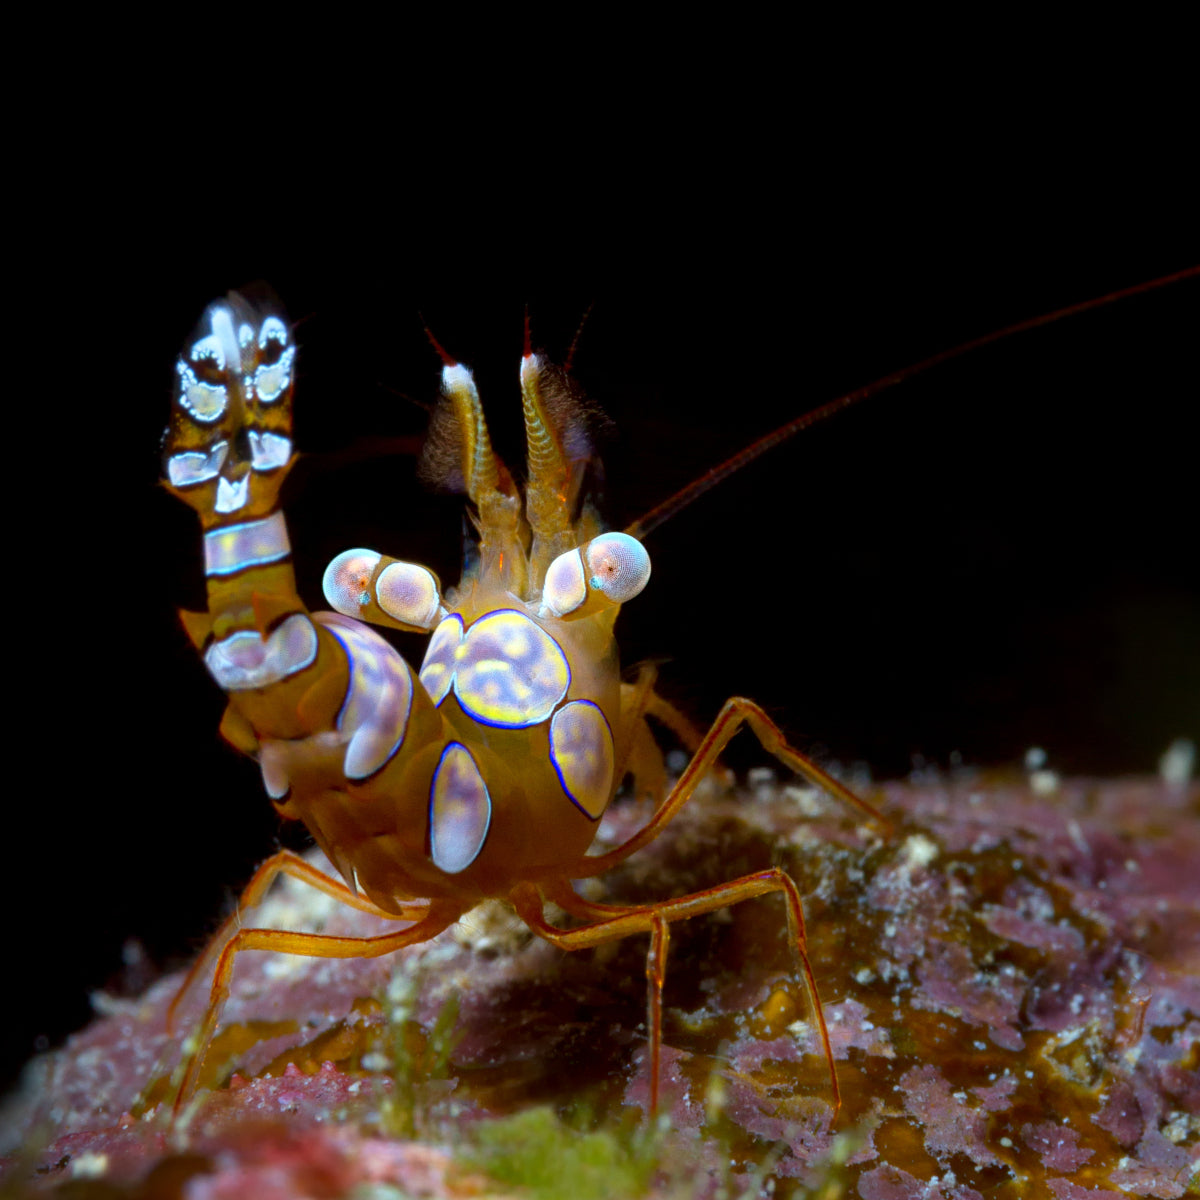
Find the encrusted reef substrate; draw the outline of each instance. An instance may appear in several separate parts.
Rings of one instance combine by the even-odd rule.
[[[665,997],[663,1107],[670,1117],[648,1193],[704,1195],[755,1184],[766,1194],[897,1200],[1077,1200],[1200,1195],[1200,788],[1154,780],[1059,781],[1043,774],[1027,779],[929,775],[867,792],[895,824],[888,839],[812,791],[771,782],[697,799],[659,842],[598,884],[597,899],[632,902],[682,893],[776,863],[795,875],[805,899],[809,951],[823,1001],[845,1103],[835,1126],[825,1063],[788,950],[781,903],[766,898],[674,927]],[[219,1198],[262,1180],[264,1156],[284,1189],[320,1175],[323,1196],[350,1196],[367,1185],[430,1196],[488,1192],[489,1165],[461,1152],[488,1125],[545,1104],[568,1116],[568,1127],[612,1130],[620,1151],[635,1135],[629,1118],[646,1103],[644,938],[571,956],[528,938],[510,915],[484,912],[433,942],[385,960],[325,961],[245,954],[201,1094],[173,1129],[168,1123],[170,1075],[181,1050],[165,1034],[165,1007],[179,979],[164,979],[139,999],[104,1002],[104,1015],[30,1070],[26,1091],[5,1110],[6,1180],[42,1192],[71,1181],[71,1195]],[[385,927],[289,883],[265,905],[270,921],[336,932],[375,932]],[[621,804],[605,820],[603,837],[617,841],[647,816],[636,804]],[[195,995],[183,1020],[194,1023],[203,1001]]]

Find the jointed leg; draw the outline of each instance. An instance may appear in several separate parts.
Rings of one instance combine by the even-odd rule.
[[[650,1098],[650,1115],[654,1115],[657,1110],[660,1069],[662,1029],[662,995],[666,974],[666,963],[670,937],[668,920],[659,913],[653,913],[649,947],[646,964],[647,985],[647,1023],[649,1044]]]
[[[669,795],[647,824],[623,844],[605,854],[584,857],[577,867],[567,873],[570,878],[584,878],[602,874],[654,840],[692,795],[704,774],[711,769],[729,741],[744,723],[749,726],[765,749],[790,768],[841,801],[861,811],[886,829],[889,823],[878,811],[789,745],[778,727],[757,704],[745,698],[733,697],[727,701]]]
[[[543,895],[574,915],[592,919],[592,923],[568,930],[550,925],[544,918],[541,895],[533,885],[520,885],[509,896],[520,916],[535,933],[564,950],[584,949],[645,931],[652,935],[647,965],[651,1079],[650,1088],[651,1111],[656,1109],[661,1036],[661,997],[665,974],[669,923],[709,912],[755,897],[776,892],[783,893],[788,915],[789,934],[801,966],[805,987],[823,1045],[830,1075],[835,1117],[842,1104],[833,1056],[816,983],[806,951],[806,937],[801,899],[795,882],[780,868],[770,868],[696,893],[647,905],[626,907],[596,904],[579,897],[565,880],[543,886]]]
[[[632,772],[637,793],[653,795],[657,799],[665,793],[665,769],[660,752],[644,721],[644,714],[652,696],[657,674],[656,665],[647,663],[641,666],[635,684],[621,684],[619,720],[615,738],[616,745],[625,747],[623,754],[615,762],[614,777],[620,782],[627,772]]]
[[[176,1118],[194,1090],[205,1054],[218,1025],[221,1014],[229,994],[236,954],[246,950],[261,950],[323,958],[373,958],[431,939],[454,922],[462,914],[458,906],[439,906],[431,904],[421,919],[404,930],[372,937],[343,937],[254,928],[240,929],[229,938],[219,957],[211,988],[209,1006],[196,1039],[196,1047],[188,1061],[174,1108]]]
[[[636,794],[652,796],[657,804],[666,797],[666,772],[662,754],[645,719],[648,714],[672,732],[689,752],[695,753],[703,741],[703,732],[686,716],[654,691],[658,671],[654,664],[642,664],[635,684],[621,684],[620,721],[617,743],[626,747],[625,754],[616,764],[615,776],[619,781],[628,771],[634,775]]]
[[[406,905],[399,913],[389,913],[381,910],[369,900],[355,892],[340,880],[326,874],[295,853],[285,850],[274,855],[261,864],[241,894],[234,912],[229,916],[190,969],[181,987],[172,1000],[167,1013],[167,1031],[171,1034],[178,1006],[196,981],[205,974],[220,950],[227,944],[241,925],[243,916],[259,904],[277,877],[284,874],[306,883],[347,906],[389,920],[418,921],[428,913],[427,904]]]
[[[672,732],[689,752],[694,754],[701,746],[704,736],[702,729],[677,708],[655,692],[651,692],[644,710]]]
[[[695,753],[702,743],[704,734],[689,718],[654,691],[658,670],[653,663],[641,665],[635,684],[621,685],[620,714],[617,744],[626,746],[624,756],[615,763],[615,777],[620,781],[628,771],[634,775],[636,794],[652,796],[656,803],[661,803],[666,794],[666,772],[661,752],[645,719],[648,714],[672,732],[689,752]]]

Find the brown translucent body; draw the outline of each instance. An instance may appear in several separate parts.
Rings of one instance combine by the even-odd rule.
[[[462,480],[479,534],[478,558],[444,604],[467,631],[486,614],[515,609],[548,634],[569,665],[569,685],[558,705],[585,700],[600,709],[612,737],[614,768],[605,803],[628,774],[639,790],[663,796],[653,816],[637,834],[603,855],[587,855],[601,815],[571,801],[552,759],[548,719],[506,729],[477,719],[451,690],[436,705],[409,667],[413,698],[401,741],[380,767],[361,778],[348,777],[342,713],[356,667],[326,621],[311,622],[316,649],[250,686],[231,686],[222,733],[263,765],[265,778],[286,779],[285,794],[273,791],[280,814],[303,821],[343,879],[328,877],[288,851],[260,866],[229,921],[193,968],[175,1004],[216,959],[209,1003],[176,1099],[176,1113],[192,1094],[227,997],[238,953],[260,950],[324,957],[374,957],[433,938],[485,898],[506,900],[535,933],[566,951],[591,947],[639,933],[648,934],[648,1016],[651,1108],[657,1103],[663,1000],[670,923],[758,896],[780,893],[802,979],[825,1052],[836,1109],[840,1102],[833,1058],[807,953],[800,895],[791,877],[776,867],[688,895],[630,907],[595,904],[577,895],[570,882],[603,873],[655,839],[685,803],[735,732],[745,723],[778,760],[873,819],[880,815],[792,748],[762,710],[747,699],[731,698],[704,735],[654,693],[654,669],[644,668],[635,684],[621,684],[613,627],[620,605],[596,590],[565,619],[538,605],[549,563],[599,534],[597,518],[578,498],[583,464],[565,448],[578,442],[571,388],[562,374],[527,351],[520,376],[530,457],[524,495],[493,453],[474,384],[462,369],[448,362],[431,461]],[[271,317],[232,295],[205,314],[215,335],[222,312],[228,325],[245,331],[238,368],[209,373],[232,397],[218,421],[198,422],[177,393],[165,454],[212,455],[220,440],[234,448],[213,477],[171,488],[197,511],[207,535],[271,517],[291,459],[251,470],[237,449],[265,431],[290,438],[290,392],[270,402],[266,420],[253,393],[260,329]],[[261,646],[289,618],[307,616],[286,554],[270,562],[242,561],[232,573],[209,575],[207,614],[184,614],[187,630],[202,653],[221,645]],[[431,787],[444,751],[454,743],[467,747],[488,790],[490,819],[479,851],[461,870],[442,870],[431,855]],[[403,930],[365,939],[247,927],[244,919],[280,873],[289,874],[356,909],[411,923]],[[666,796],[663,762],[645,721],[648,714],[675,732],[692,753],[691,762]],[[570,929],[553,926],[543,914],[551,900],[580,923]],[[364,592],[361,618],[410,629],[386,615]],[[229,512],[228,489],[247,477],[246,503]]]

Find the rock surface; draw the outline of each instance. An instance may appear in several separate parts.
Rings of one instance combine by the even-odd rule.
[[[918,777],[868,792],[896,825],[886,840],[812,791],[772,784],[697,798],[659,841],[601,882],[595,898],[632,903],[683,893],[774,864],[791,871],[804,894],[809,951],[824,1003],[845,1103],[835,1125],[826,1066],[794,973],[780,901],[767,898],[674,926],[665,998],[662,1104],[671,1128],[658,1136],[648,1194],[771,1193],[888,1200],[1093,1200],[1200,1195],[1200,788],[1160,781],[1010,780],[968,774]],[[511,1194],[495,1166],[464,1152],[490,1124],[544,1104],[632,1145],[635,1111],[646,1107],[644,938],[571,956],[530,938],[511,914],[481,909],[454,931],[389,959],[328,961],[245,954],[198,1097],[174,1126],[169,1123],[170,1077],[182,1050],[165,1032],[165,1008],[180,979],[163,979],[138,1001],[115,1001],[59,1053],[36,1062],[4,1115],[5,1180],[11,1187],[89,1197],[376,1197]],[[254,923],[360,933],[387,928],[288,881],[272,896]],[[601,836],[613,844],[646,819],[646,809],[626,802],[606,817]],[[184,1028],[204,1010],[200,987],[185,1005]]]

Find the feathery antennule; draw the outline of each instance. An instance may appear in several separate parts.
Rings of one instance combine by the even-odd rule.
[[[440,344],[427,325],[422,323],[427,338],[443,363],[441,397],[435,410],[419,469],[422,478],[435,486],[466,492],[477,507],[491,490],[514,496],[516,490],[510,475],[493,450],[472,372],[461,364]]]
[[[433,408],[417,464],[417,477],[427,486],[436,490],[460,493],[467,491],[467,476],[464,467],[464,431],[456,410],[443,394],[438,399]],[[423,330],[427,339],[445,368],[458,365],[436,338],[427,323],[420,317]]]
[[[587,540],[575,524],[580,513],[580,495],[591,471],[593,481],[602,477],[600,464],[594,455],[594,434],[604,433],[609,422],[564,370],[546,359],[544,355],[531,352],[521,362],[521,387],[527,438],[529,479],[526,491],[526,514],[534,535],[533,550],[530,556],[530,576],[536,588],[547,566],[563,552]],[[588,529],[596,524],[589,516]]]
[[[573,527],[580,493],[593,453],[592,426],[599,426],[604,419],[564,371],[533,350],[529,314],[526,310],[521,380],[527,447],[526,516],[533,534],[530,562],[531,585],[536,591],[549,564],[562,553],[580,543],[579,530]]]
[[[533,534],[530,562],[532,585],[538,587],[550,562],[573,545],[569,490],[571,471],[560,437],[560,427],[551,412],[547,394],[558,389],[550,367],[532,351],[529,315],[526,309],[524,328],[524,351],[520,371],[520,380],[527,449],[526,517]]]
[[[482,405],[472,372],[449,355],[426,326],[426,334],[443,362],[441,398],[432,418],[425,448],[417,468],[421,479],[451,490],[465,490],[476,509],[482,569],[489,570],[493,562],[501,569],[511,591],[522,595],[527,587],[526,552],[527,533],[521,511],[521,497],[511,475],[492,448]]]
[[[435,405],[431,414],[417,463],[417,474],[422,483],[433,490],[463,493],[467,490],[466,478],[463,467],[463,431],[453,406],[441,398]]]

